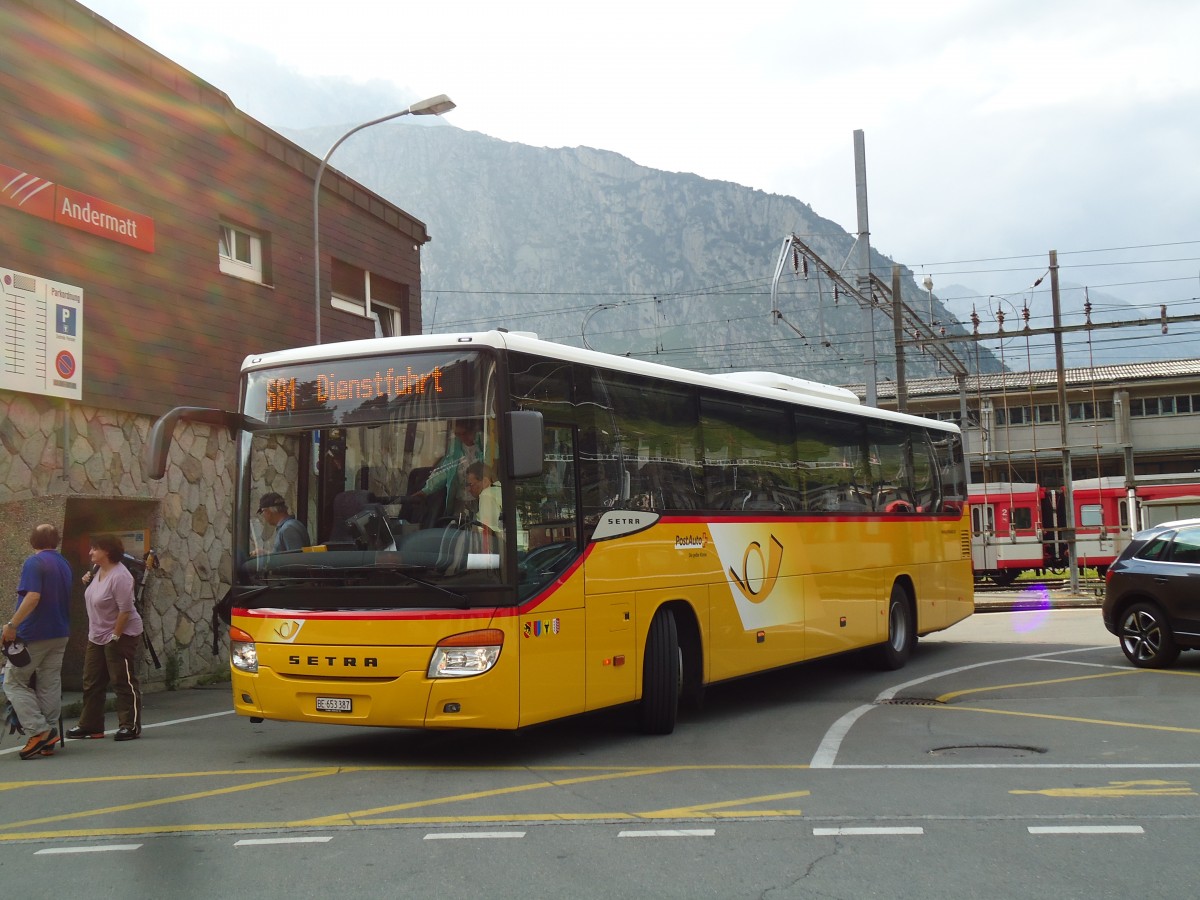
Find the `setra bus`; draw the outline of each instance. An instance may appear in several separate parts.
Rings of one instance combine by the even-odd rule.
[[[681,705],[698,702],[707,684],[866,647],[885,668],[904,665],[918,636],[946,628],[973,612],[970,529],[960,434],[955,425],[860,406],[852,392],[764,372],[713,376],[571,347],[499,330],[482,333],[382,338],[249,356],[243,364],[239,412],[179,407],[158,420],[147,442],[147,469],[162,478],[176,424],[188,420],[228,426],[237,437],[232,587],[223,604],[230,623],[232,689],[237,713],[256,719],[406,727],[512,729],[601,708],[634,703],[644,732],[670,733]],[[308,531],[308,546],[282,550],[266,522],[280,523],[281,511],[258,509],[267,494],[280,494]]]

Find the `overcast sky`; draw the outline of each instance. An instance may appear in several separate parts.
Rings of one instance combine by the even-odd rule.
[[[853,131],[864,130],[872,246],[934,279],[935,287],[961,283],[1016,297],[1044,272],[1047,250],[1058,249],[1065,279],[1140,302],[1183,304],[1200,296],[1200,55],[1200,3],[1168,0],[983,0],[971,3],[882,0],[875,2],[672,2],[609,0],[602,4],[503,0],[427,3],[369,0],[85,0],[85,5],[225,91],[242,110],[276,127],[360,122],[443,92],[459,105],[447,118],[455,126],[538,147],[588,146],[617,152],[649,167],[697,174],[799,198],[852,233],[856,226]],[[299,111],[286,98],[323,95]]]

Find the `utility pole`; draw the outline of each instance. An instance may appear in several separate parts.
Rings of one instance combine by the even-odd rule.
[[[893,311],[893,328],[896,351],[896,374],[897,408],[899,412],[903,413],[907,412],[907,395],[905,354],[902,341],[903,335],[903,311],[901,297],[901,267],[893,264],[892,271],[891,287]]]
[[[860,294],[870,301],[871,295],[869,231],[868,222],[864,131],[860,129],[853,132],[857,207],[858,235],[857,245],[859,259],[856,282]],[[866,311],[866,326],[869,337],[865,362],[866,366],[866,406],[877,407],[877,364],[875,344],[874,303],[869,301]]]
[[[1071,455],[1068,439],[1068,412],[1066,388],[1058,264],[1056,251],[1049,251],[1049,263],[1053,312],[1054,337],[1057,383],[1057,393],[1059,416],[1066,525],[1063,535],[1067,546],[1070,587],[1073,594],[1079,591],[1076,538],[1076,525],[1073,500],[1073,479]]]

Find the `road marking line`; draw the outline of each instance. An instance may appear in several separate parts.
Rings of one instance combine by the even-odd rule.
[[[895,827],[843,827],[813,828],[813,836],[837,836],[880,835],[888,836],[893,835],[923,835],[925,830],[921,827],[911,826],[899,826]]]
[[[962,706],[936,706],[927,708],[972,713],[981,713],[1030,718],[1115,727],[1189,734],[1200,734],[1200,728],[1187,728],[1179,726],[1155,725],[1049,714]]]
[[[675,829],[673,830],[628,830],[619,832],[618,837],[627,838],[654,837],[711,837],[715,835],[715,829]]]
[[[235,841],[234,847],[269,845],[292,844],[325,843],[332,840],[332,836],[300,836],[294,837],[247,839]]]
[[[161,798],[153,800],[79,811],[63,814],[1,824],[0,829],[6,830],[24,828],[35,825],[48,824],[108,814],[149,808],[198,799],[205,799],[255,789],[300,781],[308,779],[338,774],[339,770],[335,766],[327,769],[314,771],[308,773],[209,790]],[[0,839],[10,839],[9,835],[0,835]]]
[[[712,815],[712,816],[723,815],[715,811],[733,807],[784,799],[809,796],[811,792],[807,790],[765,795],[697,805],[645,812],[639,815],[648,818],[687,818]],[[749,816],[771,814],[766,811],[752,811],[748,810],[731,814]],[[788,811],[797,815],[799,811]]]
[[[1106,645],[1049,652],[977,663],[941,671],[904,682],[887,689],[879,694],[872,705],[860,707],[837,720],[822,739],[809,765],[814,769],[833,769],[841,745],[851,727],[863,715],[883,702],[892,699],[902,690],[934,680],[988,666],[1027,661],[1042,660],[1059,661],[1052,658],[1068,654],[1112,649]]]
[[[375,819],[388,813],[480,799],[489,799],[502,796],[545,789],[626,778],[630,778],[669,773],[677,769],[672,766],[656,766],[553,781],[540,781],[496,789],[491,789],[455,795],[436,797],[399,804],[330,815],[291,824],[317,827],[356,824],[363,819]]]
[[[1029,826],[1027,831],[1031,834],[1144,834],[1144,828],[1140,826],[1126,826],[1115,825],[1111,826]]]
[[[166,721],[157,723],[143,724],[143,730],[154,728],[187,723],[206,719],[235,714],[235,710],[228,710],[219,712]],[[0,751],[0,755],[5,755],[17,752],[23,748],[19,747],[12,747]]]
[[[68,854],[137,850],[144,845],[140,844],[127,844],[96,846],[78,847],[46,848],[35,851],[35,855],[45,855]]]
[[[429,833],[424,836],[423,840],[450,840],[473,839],[509,839],[525,837],[526,832],[505,831],[503,832],[474,832],[452,833]]]
[[[1010,790],[1009,793],[1016,795],[1039,795],[1055,797],[1083,797],[1094,798],[1105,797],[1176,796],[1198,796],[1188,782],[1155,779],[1111,782],[1104,786],[1061,788],[1051,788],[1040,790]]]
[[[939,696],[935,699],[943,703],[947,703],[956,698],[972,694],[977,694],[1003,690],[1041,686],[1138,674],[1142,674],[1142,670],[1134,669],[1121,669],[1117,670],[1094,674],[1028,682],[973,688],[950,692]]]

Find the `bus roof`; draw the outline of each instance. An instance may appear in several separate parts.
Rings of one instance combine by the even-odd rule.
[[[712,388],[725,392],[771,399],[828,410],[849,411],[871,418],[918,425],[934,430],[959,433],[959,427],[952,423],[859,405],[858,397],[847,389],[768,372],[734,372],[714,375],[542,340],[528,332],[485,331],[377,338],[303,347],[250,355],[243,362],[242,373],[278,366],[319,362],[331,358],[362,357],[454,347],[483,346],[520,352],[680,383]]]

